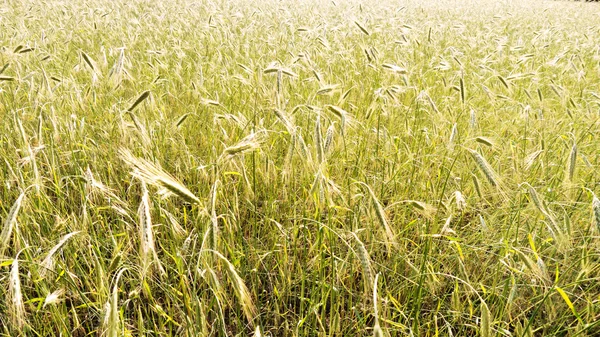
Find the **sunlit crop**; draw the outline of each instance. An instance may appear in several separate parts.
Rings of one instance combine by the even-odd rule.
[[[353,1],[285,0],[114,0],[8,0],[0,7],[0,336],[519,336],[596,336],[600,335],[600,66],[600,5],[596,3],[532,0]]]

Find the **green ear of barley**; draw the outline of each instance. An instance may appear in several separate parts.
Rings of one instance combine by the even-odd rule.
[[[470,126],[472,129],[476,128],[477,124],[477,119],[475,111],[472,108],[470,111]]]
[[[142,93],[130,107],[127,111],[130,112],[134,110],[137,106],[149,97],[151,91],[147,90]]]
[[[265,131],[258,131],[253,133],[252,133],[244,138],[236,144],[225,149],[221,157],[229,158],[230,159],[238,155],[253,151],[259,148],[261,144],[264,140],[265,135]]]
[[[59,288],[46,296],[42,307],[44,308],[49,305],[57,304],[57,303],[61,302],[62,298],[65,293],[65,291],[63,288]]]
[[[357,21],[354,21],[355,25],[366,35],[369,36],[370,34],[368,30],[362,25]]]
[[[467,205],[466,201],[463,195],[460,191],[455,191],[454,194],[455,201],[456,205],[456,209],[460,211],[464,211]]]
[[[560,93],[558,88],[556,88],[558,87],[552,84],[551,84],[549,85],[552,90],[557,96],[558,98],[562,98],[562,94]]]
[[[486,303],[482,301],[481,304],[481,309],[480,330],[480,336],[483,337],[491,337],[492,335],[491,327],[492,325],[492,320],[490,311]]]
[[[388,221],[383,208],[370,186],[365,183],[361,182],[360,184],[364,186],[367,190],[371,198],[374,205],[377,217],[380,223],[384,229],[389,243],[394,243],[395,235]]]
[[[479,136],[475,138],[475,141],[479,143],[487,146],[492,147],[494,146],[494,143],[490,140],[489,139],[484,137]]]
[[[547,209],[543,203],[537,192],[531,185],[527,184],[529,194],[533,202],[536,207],[544,216],[549,217],[549,213],[548,213]]]
[[[430,217],[436,210],[436,208],[424,202],[416,200],[404,200],[403,202],[407,203],[409,205],[414,209],[424,216],[426,217]]]
[[[506,79],[505,79],[500,75],[497,76],[500,81],[506,89],[509,89],[509,84]]]
[[[480,154],[477,151],[469,149],[469,151],[476,163],[480,170],[484,175],[489,183],[494,187],[498,187],[500,183],[497,175],[485,158]]]
[[[210,210],[210,218],[212,227],[211,228],[211,239],[212,249],[216,250],[218,246],[218,239],[219,233],[218,220],[216,212],[216,204],[218,191],[218,187],[221,181],[216,180],[213,185],[211,189]]]
[[[577,148],[576,144],[573,144],[569,156],[569,158],[567,170],[567,178],[569,182],[573,182],[574,174],[575,174],[577,155]]]
[[[433,110],[438,114],[440,114],[440,112],[437,106],[431,97],[426,91],[422,91],[420,95],[421,95],[427,99],[427,101]]]
[[[197,197],[182,184],[169,174],[156,165],[149,162],[143,159],[135,157],[129,150],[122,148],[119,152],[122,160],[132,168],[131,174],[148,184],[157,186],[163,189],[159,193],[166,195],[172,193],[193,204],[199,204],[200,202],[199,198]]]
[[[337,106],[341,106],[346,100],[353,89],[354,88],[350,88],[340,95],[340,97],[337,103]]]
[[[122,275],[126,270],[126,268],[122,268],[117,274],[116,276],[111,294],[105,306],[104,321],[103,323],[105,335],[108,337],[116,337],[120,336],[120,324],[118,304],[118,284],[120,279]]]
[[[458,134],[457,125],[457,123],[454,123],[452,128],[451,131],[450,137],[448,143],[448,147],[451,151],[454,147],[456,138]]]
[[[315,125],[315,143],[317,158],[319,164],[323,162],[324,158],[323,144],[321,128],[321,118],[320,114],[317,114],[317,117]]]
[[[176,127],[180,127],[188,117],[189,117],[190,113],[186,113],[184,114],[179,118],[178,119],[176,123]]]
[[[279,71],[279,68],[274,65],[271,65],[263,70],[264,75],[265,74],[268,74],[275,73]]]
[[[535,262],[528,256],[521,251],[517,249],[515,249],[515,250],[517,254],[521,259],[529,271],[537,278],[541,281],[547,282],[550,280],[549,275],[544,271],[546,270],[541,269],[539,265]]]
[[[393,64],[385,63],[381,65],[383,66],[382,67],[398,74],[406,74],[408,73],[407,69],[404,68]]]
[[[330,152],[332,144],[333,144],[333,138],[335,130],[335,126],[333,122],[328,128],[326,132],[324,147],[323,151],[325,156]]]
[[[353,231],[351,234],[354,238],[357,244],[358,249],[356,253],[360,261],[363,272],[365,285],[365,289],[369,289],[371,285],[372,285],[374,281],[373,276],[373,270],[370,256],[364,244]]]
[[[525,170],[529,170],[533,165],[538,157],[545,151],[542,150],[538,150],[533,152],[526,157],[524,161],[524,168]]]
[[[256,315],[256,308],[252,300],[251,294],[248,289],[243,280],[236,271],[234,266],[227,258],[217,251],[208,249],[207,248],[206,252],[211,252],[214,254],[222,261],[227,265],[225,270],[237,296],[248,322],[252,323]]]
[[[373,329],[373,337],[383,337],[384,333],[380,325],[379,313],[378,306],[378,282],[379,274],[377,274],[374,281],[373,288],[373,295],[374,315],[375,321]]]
[[[12,232],[14,227],[17,222],[17,217],[23,201],[25,197],[25,192],[22,192],[12,206],[6,219],[5,219],[2,231],[0,235],[0,256],[3,256],[5,250],[10,240]]]
[[[151,140],[149,136],[146,128],[139,120],[131,111],[127,111],[127,113],[130,117],[134,123],[135,126],[139,134],[141,140],[143,144],[147,146],[151,143]]]
[[[565,242],[565,238],[563,232],[554,216],[548,209],[545,205],[535,189],[531,185],[525,184],[528,186],[529,194],[535,206],[538,210],[544,217],[547,221],[547,226],[550,232],[559,245],[563,245]]]
[[[6,63],[1,69],[0,67],[0,75],[9,67],[10,63]]]
[[[298,77],[298,74],[295,73],[291,70],[287,68],[281,68],[281,73],[291,77]]]
[[[329,84],[327,85],[322,86],[317,90],[316,94],[319,95],[325,95],[333,93],[339,86],[339,84],[332,84],[334,85]]]
[[[11,300],[8,304],[9,308],[8,312],[10,319],[10,321],[16,331],[20,331],[25,325],[25,308],[21,288],[21,284],[19,272],[19,259],[18,261],[19,251],[13,261],[9,275],[9,281],[8,298]]]
[[[598,232],[600,232],[600,200],[594,194],[592,204],[592,208],[594,213],[594,217]]]
[[[464,83],[464,79],[461,77],[459,81],[460,83],[460,88],[461,100],[464,105],[466,98],[466,91]]]
[[[295,131],[296,127],[291,116],[289,115],[284,111],[279,109],[275,109],[274,111],[276,116],[277,116],[286,129],[290,135],[293,135]]]
[[[81,51],[81,54],[83,58],[86,63],[90,68],[92,71],[96,72],[96,67],[95,69],[94,63],[95,63],[85,52]]]
[[[80,230],[64,235],[61,239],[48,253],[40,265],[44,268],[39,272],[43,277],[49,271],[54,271],[54,262],[53,257],[60,248],[71,238],[76,235],[80,233]]]
[[[141,278],[144,280],[150,271],[153,262],[156,266],[163,274],[164,272],[156,251],[150,211],[150,200],[148,191],[144,182],[142,182],[142,198],[138,209],[139,229],[140,250],[141,268]]]
[[[331,111],[337,116],[340,118],[341,122],[341,126],[342,132],[344,131],[347,124],[352,125],[353,120],[351,114],[345,110],[337,106],[331,105],[327,105],[326,108]]]

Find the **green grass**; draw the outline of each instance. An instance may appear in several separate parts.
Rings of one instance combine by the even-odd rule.
[[[299,1],[252,0],[92,1],[5,1],[0,10],[0,330],[2,336],[480,336],[597,336],[600,332],[600,173],[600,33],[598,4],[551,1]]]

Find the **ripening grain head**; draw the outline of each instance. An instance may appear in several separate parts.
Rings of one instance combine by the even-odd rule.
[[[21,330],[26,323],[25,314],[25,309],[21,286],[21,281],[19,273],[19,261],[18,259],[20,251],[16,256],[12,263],[9,275],[9,281],[8,297],[9,301],[8,306],[8,315],[13,328],[17,331]]]
[[[16,225],[17,221],[17,217],[23,201],[25,197],[25,192],[22,192],[16,200],[10,210],[7,217],[4,222],[2,231],[0,234],[0,256],[2,256],[10,241],[11,236],[13,229]]]
[[[191,203],[197,204],[201,202],[194,194],[181,183],[157,165],[154,164],[144,159],[135,157],[128,149],[120,149],[120,158],[132,168],[131,174],[148,184],[156,186],[160,188],[159,193],[166,196],[174,194]]]

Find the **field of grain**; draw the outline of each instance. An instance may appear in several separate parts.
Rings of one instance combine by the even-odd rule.
[[[0,336],[516,336],[600,336],[600,65],[600,4],[567,1],[489,0],[298,1],[254,0],[115,0],[3,0],[0,9]]]

